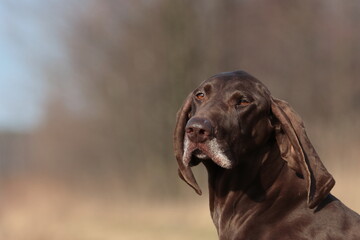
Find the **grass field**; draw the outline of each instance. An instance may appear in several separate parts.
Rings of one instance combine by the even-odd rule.
[[[69,186],[56,184],[50,181],[27,181],[23,179],[1,184],[0,207],[0,239],[9,240],[123,240],[142,240],[146,239],[169,240],[185,239],[192,240],[199,239],[214,240],[218,238],[209,214],[207,194],[201,197],[195,196],[186,200],[163,199],[157,200],[137,196],[130,198],[126,193],[120,194],[86,194],[82,192],[71,191]],[[360,196],[359,191],[354,191],[355,187],[360,185],[358,177],[356,182],[350,177],[343,177],[333,192],[338,197],[353,209],[359,212],[360,208]]]
[[[207,198],[194,198],[194,201],[183,203],[167,200],[131,199],[125,196],[98,196],[74,193],[69,191],[66,187],[52,184],[48,182],[39,183],[18,181],[7,185],[2,189],[0,215],[0,239],[15,240],[104,240],[165,239],[169,240],[184,239],[217,239],[215,229],[212,224],[208,209]]]

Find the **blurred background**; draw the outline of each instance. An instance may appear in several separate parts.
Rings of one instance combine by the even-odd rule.
[[[275,96],[288,101],[303,117],[309,135],[322,160],[337,181],[333,193],[352,209],[360,212],[360,162],[360,2],[355,0],[342,1],[330,0],[296,0],[292,1],[268,0],[224,0],[220,1],[210,0],[81,0],[77,1],[61,0],[3,0],[0,5],[0,239],[19,240],[60,239],[78,240],[143,239],[218,239],[210,218],[207,192],[200,198],[178,178],[176,165],[172,150],[172,134],[177,110],[186,96],[203,80],[216,73],[241,69],[248,72],[264,82]],[[194,168],[203,190],[207,189],[206,174],[202,166]]]

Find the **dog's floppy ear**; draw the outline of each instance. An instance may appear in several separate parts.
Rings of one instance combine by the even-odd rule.
[[[191,110],[192,100],[192,93],[186,99],[183,105],[180,109],[177,114],[177,118],[176,125],[174,133],[173,142],[173,146],[179,169],[179,175],[181,179],[182,179],[189,185],[200,195],[202,194],[201,190],[194,176],[190,166],[185,166],[183,162],[184,144],[185,128],[186,124],[189,119],[189,114]]]
[[[272,98],[271,106],[272,112],[279,124],[276,127],[276,140],[280,150],[281,156],[288,164],[288,166],[303,176],[307,184],[308,200],[308,205],[310,208],[314,208],[327,196],[334,185],[335,181],[331,175],[326,169],[322,163],[319,157],[307,136],[302,119],[300,117],[291,107],[288,103],[282,100]]]

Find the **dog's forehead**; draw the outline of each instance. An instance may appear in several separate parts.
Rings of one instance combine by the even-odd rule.
[[[257,79],[249,74],[243,71],[237,71],[233,72],[227,72],[218,74],[211,77],[203,82],[200,86],[205,86],[209,84],[214,88],[219,90],[234,91],[239,90],[244,91],[255,94],[258,93],[262,94],[270,95],[269,91],[265,85]]]

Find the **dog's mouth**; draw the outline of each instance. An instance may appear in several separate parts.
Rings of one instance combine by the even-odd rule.
[[[195,164],[191,164],[193,157],[195,157],[200,160],[206,160],[210,159],[219,166],[228,169],[232,168],[233,164],[232,162],[226,154],[224,150],[215,138],[212,139],[203,143],[194,143],[190,141],[186,136],[184,142],[184,147],[183,162],[185,166],[193,165]]]
[[[192,155],[201,160],[210,159],[208,156],[199,149],[195,149],[192,154]]]

